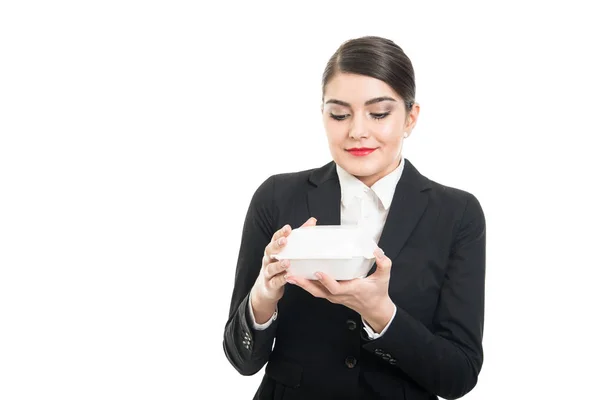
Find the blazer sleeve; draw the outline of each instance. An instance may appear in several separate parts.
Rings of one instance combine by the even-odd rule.
[[[399,369],[427,391],[448,399],[455,399],[463,396],[474,388],[483,362],[482,340],[484,317],[486,222],[483,211],[477,199],[469,194],[458,231],[455,236],[431,330],[399,307],[395,316],[386,334],[363,345],[365,349],[374,353],[388,362],[392,368]]]
[[[243,375],[252,375],[258,372],[266,363],[271,352],[276,330],[277,320],[273,321],[267,329],[255,331],[252,327],[252,321],[248,311],[249,293],[257,278],[261,268],[265,248],[271,240],[274,233],[273,224],[273,176],[259,186],[252,198],[244,222],[235,275],[234,286],[230,305],[229,316],[224,329],[223,346],[226,357],[238,372]]]

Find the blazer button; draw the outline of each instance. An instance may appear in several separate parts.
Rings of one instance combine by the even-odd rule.
[[[351,331],[354,331],[356,329],[357,325],[355,321],[350,319],[346,321],[348,329]]]
[[[356,366],[357,362],[356,358],[352,356],[348,356],[345,360],[345,363],[348,368],[353,368]]]
[[[377,349],[374,351],[377,356],[381,356],[383,353],[384,352],[380,349]]]
[[[383,360],[387,361],[391,359],[392,358],[390,354],[384,354],[381,356]]]

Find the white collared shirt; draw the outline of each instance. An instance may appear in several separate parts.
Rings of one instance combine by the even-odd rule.
[[[377,181],[370,188],[353,175],[336,165],[336,170],[339,179],[341,192],[341,225],[359,225],[369,233],[375,242],[379,242],[395,191],[397,183],[400,179],[405,165],[403,157],[398,167],[390,173]],[[393,316],[381,333],[375,333],[369,325],[363,320],[364,328],[370,339],[376,339],[385,333],[395,316],[397,310],[395,307]],[[277,310],[270,320],[263,324],[256,324],[252,308],[248,302],[254,329],[261,330],[266,329],[277,317]]]

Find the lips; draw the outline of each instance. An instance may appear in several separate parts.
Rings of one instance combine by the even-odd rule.
[[[377,149],[373,148],[352,148],[347,150],[349,153],[355,156],[360,156],[358,157],[366,156],[370,154]]]

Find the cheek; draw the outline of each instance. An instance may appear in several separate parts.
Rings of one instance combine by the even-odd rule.
[[[329,142],[333,144],[340,144],[345,142],[347,135],[347,130],[343,127],[346,124],[331,120],[331,118],[327,118],[325,122],[325,129]]]
[[[376,127],[377,138],[381,143],[391,147],[396,147],[401,144],[401,140],[403,133],[400,125],[395,121],[390,121],[385,123],[381,123]]]

